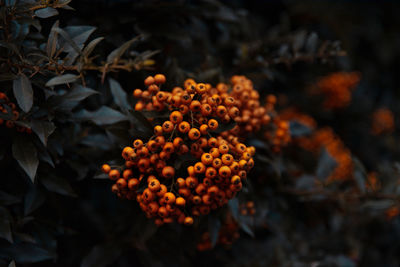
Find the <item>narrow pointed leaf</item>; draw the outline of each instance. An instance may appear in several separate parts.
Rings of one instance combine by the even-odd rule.
[[[21,73],[15,81],[14,79],[13,85],[13,89],[14,95],[20,108],[25,112],[30,112],[28,111],[32,108],[33,102],[33,91],[31,83],[27,76]]]

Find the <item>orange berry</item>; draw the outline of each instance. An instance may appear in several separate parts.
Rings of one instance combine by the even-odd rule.
[[[195,173],[200,174],[200,173],[204,173],[206,169],[205,165],[201,162],[197,162],[194,166]]]
[[[154,80],[156,84],[164,84],[166,82],[166,78],[165,75],[161,74],[157,74],[154,76]]]
[[[135,89],[133,92],[133,96],[136,98],[140,98],[142,95],[143,91],[140,89]]]
[[[183,120],[183,116],[182,116],[181,112],[177,111],[173,111],[170,115],[170,121],[175,124],[179,124]]]
[[[210,165],[211,164],[213,160],[213,156],[209,153],[204,153],[201,157],[201,162],[206,165]]]
[[[190,124],[186,121],[181,122],[178,126],[178,128],[179,132],[184,133],[188,133],[190,130]]]
[[[162,126],[163,132],[168,133],[172,132],[174,130],[174,126],[172,122],[170,121],[165,121]]]
[[[230,176],[231,174],[231,169],[227,166],[223,166],[219,168],[219,172],[218,170],[220,176],[224,178],[226,178]]]
[[[119,189],[122,189],[127,187],[127,183],[125,179],[121,178],[119,178],[116,183]]]
[[[234,159],[232,155],[230,154],[226,154],[222,155],[221,159],[223,164],[225,165],[229,165],[232,164]]]
[[[173,177],[175,174],[175,170],[174,168],[170,166],[167,166],[163,168],[162,173],[163,177],[167,178],[168,179],[173,178]]]
[[[179,198],[176,198],[176,202],[174,203],[178,206],[182,206],[181,207],[185,206],[186,202],[187,201],[183,198],[181,197],[177,197]]]
[[[110,172],[111,168],[108,164],[103,164],[101,168],[104,173],[108,174]]]
[[[111,170],[109,173],[109,178],[112,180],[118,180],[116,179],[120,178],[120,172],[118,170],[114,169],[115,170]]]
[[[127,169],[123,171],[123,178],[127,180],[133,177],[133,173],[132,170],[128,169]]]
[[[157,179],[153,179],[149,182],[148,187],[152,192],[157,192],[159,191],[161,187],[160,183]]]
[[[199,139],[201,135],[200,131],[196,128],[192,128],[188,133],[188,135],[189,139],[194,140],[195,140]]]
[[[189,188],[195,188],[198,184],[198,179],[194,177],[188,176],[190,177],[187,177],[185,181],[185,185]]]
[[[164,198],[167,204],[171,204],[175,203],[176,199],[175,195],[173,193],[169,192],[167,192],[166,194],[165,192]]]
[[[128,182],[128,188],[131,190],[136,190],[136,188],[137,188],[139,184],[139,180],[135,178],[131,179]]]
[[[193,223],[193,218],[188,216],[188,218],[187,216],[184,220],[184,224],[188,226],[192,225]]]
[[[155,80],[152,76],[148,76],[144,81],[144,84],[147,86],[151,86],[149,85],[154,84]]]
[[[218,127],[218,121],[214,119],[210,119],[208,122],[208,125],[211,130],[216,130]]]

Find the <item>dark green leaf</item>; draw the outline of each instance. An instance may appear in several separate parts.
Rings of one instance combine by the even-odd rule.
[[[119,59],[132,44],[137,41],[142,37],[140,36],[138,36],[126,42],[118,48],[113,51],[108,55],[107,59],[107,63],[110,64],[111,64]]]
[[[45,198],[44,194],[40,191],[36,185],[32,185],[31,187],[25,196],[24,203],[24,214],[25,216],[30,214],[44,203],[45,199]]]
[[[98,92],[92,89],[81,86],[83,85],[76,84],[73,88],[66,93],[67,94],[54,96],[49,100],[49,105],[56,109],[60,110],[69,111],[76,107],[79,103],[81,101],[94,94],[98,94]]]
[[[218,128],[214,131],[211,132],[215,133],[221,133],[227,131],[228,131],[234,128],[237,124],[235,121],[232,121],[228,123],[219,123],[219,124]]]
[[[76,41],[72,40],[68,33],[64,31],[64,30],[60,28],[56,28],[55,31],[61,35],[72,48],[76,53],[80,54],[82,53],[81,50],[75,42]],[[69,47],[64,48],[64,49],[67,53],[68,52],[72,49],[69,49]]]
[[[45,186],[47,190],[63,195],[75,197],[77,197],[76,193],[73,190],[69,183],[64,179],[60,177],[56,176],[43,176],[38,180]]]
[[[14,95],[20,108],[25,112],[30,112],[28,111],[32,108],[33,102],[33,92],[31,83],[29,79],[22,72],[15,81],[14,79],[13,85],[13,89]]]
[[[56,128],[54,124],[54,123],[51,122],[34,120],[31,125],[32,125],[32,129],[37,135],[41,141],[46,147],[47,144],[47,140],[49,136],[53,133]]]
[[[317,167],[316,174],[317,178],[321,180],[326,180],[336,167],[338,165],[337,164],[336,160],[327,152],[325,148],[323,148],[321,153]]]
[[[18,243],[20,244],[15,244],[11,246],[7,249],[7,251],[12,258],[17,262],[20,264],[29,263],[33,263],[42,261],[50,259],[55,257],[55,255],[51,253],[47,250],[36,245],[31,243]]]
[[[47,43],[46,48],[47,54],[49,58],[53,58],[57,48],[58,33],[56,31],[56,27],[57,29],[59,25],[59,21],[56,21],[53,25],[50,32]]]
[[[134,117],[139,123],[142,126],[144,126],[144,129],[147,131],[152,133],[153,131],[153,127],[151,123],[148,120],[141,112],[137,111],[133,111],[131,112]]]
[[[47,8],[40,9],[35,11],[35,15],[40,18],[48,18],[53,16],[58,15],[58,11],[54,8],[50,7],[45,7]]]
[[[5,206],[15,204],[20,202],[20,198],[19,198],[15,196],[10,194],[3,191],[0,191],[0,205],[4,205]]]
[[[83,110],[75,114],[75,118],[82,121],[91,121],[98,125],[103,125],[112,124],[117,122],[124,121],[128,120],[128,117],[120,112],[106,106],[102,106],[101,108],[95,111],[91,111]]]
[[[237,221],[239,220],[239,202],[237,198],[234,198],[228,201],[228,206],[232,214],[233,218]]]
[[[13,156],[17,161],[21,167],[30,178],[33,183],[35,178],[39,162],[37,155],[37,151],[35,147],[28,139],[24,138],[15,138],[12,146],[12,150]]]
[[[309,127],[297,121],[290,121],[289,128],[290,133],[292,137],[298,137],[310,135],[312,133],[312,129]]]
[[[120,107],[123,109],[128,110],[132,109],[131,105],[129,104],[127,100],[127,96],[126,92],[125,92],[117,81],[111,78],[109,78],[109,84],[111,92],[114,98],[115,103]]]
[[[254,238],[254,233],[253,231],[247,223],[242,220],[239,221],[240,228],[250,236]]]
[[[83,55],[87,57],[90,56],[90,55],[98,44],[99,43],[105,38],[103,37],[99,37],[93,40],[85,47],[83,51]]]
[[[7,240],[11,243],[13,243],[13,241],[11,229],[11,216],[7,210],[6,208],[0,207],[0,238],[6,239]]]
[[[123,248],[120,244],[115,241],[110,241],[105,243],[94,246],[87,256],[85,256],[81,264],[81,267],[103,267],[108,266],[114,262],[121,254],[123,252]]]
[[[63,74],[65,75],[57,76],[49,80],[46,84],[47,87],[55,86],[55,85],[71,83],[75,82],[79,77],[78,75],[68,74]]]
[[[213,248],[216,244],[218,240],[219,233],[221,226],[221,221],[216,217],[212,215],[209,215],[208,220],[208,230],[210,234],[211,244]]]

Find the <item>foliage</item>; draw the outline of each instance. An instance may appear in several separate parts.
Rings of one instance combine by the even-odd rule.
[[[364,66],[365,60],[373,51],[366,51],[357,34],[370,41],[373,34],[361,27],[351,32],[344,21],[327,22],[328,16],[322,15],[328,4],[303,3],[299,4],[199,1],[184,3],[180,1],[157,2],[97,1],[59,1],[7,0],[0,3],[0,266],[128,266],[135,265],[168,266],[216,264],[237,266],[292,265],[354,266],[358,264],[395,266],[399,264],[399,172],[397,135],[398,96],[392,89],[397,82],[388,76],[382,82],[370,72],[382,73],[381,66],[396,65],[393,59],[375,50],[376,66]],[[256,148],[254,165],[242,190],[224,206],[202,217],[192,226],[169,224],[158,227],[144,215],[136,201],[116,198],[111,191],[112,181],[99,170],[104,161],[115,167],[123,163],[121,151],[136,139],[148,139],[152,134],[154,123],[165,121],[169,113],[134,108],[139,101],[130,95],[137,88],[143,88],[144,77],[164,72],[168,80],[163,88],[169,91],[189,78],[212,84],[224,82],[233,75],[246,75],[258,91],[260,104],[269,116],[268,124],[254,123],[251,128],[243,117],[234,123],[223,124],[213,135],[239,128],[241,141]],[[331,14],[357,14],[364,23],[370,20],[351,7],[345,11],[332,2]],[[194,163],[193,157],[174,159],[176,169]],[[331,31],[335,26],[339,33],[350,31],[350,35],[336,36]],[[338,38],[343,39],[346,49],[342,48]],[[387,39],[372,37],[384,43]]]

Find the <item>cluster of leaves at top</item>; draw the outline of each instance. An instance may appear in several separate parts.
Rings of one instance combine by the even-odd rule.
[[[109,51],[102,46],[103,37],[89,38],[97,28],[90,26],[69,26],[62,28],[57,20],[50,29],[41,24],[42,18],[46,20],[45,24],[58,14],[58,9],[72,10],[68,0],[51,1],[12,0],[0,2],[0,136],[1,143],[0,154],[2,173],[0,197],[0,237],[8,241],[0,244],[6,259],[12,258],[18,262],[34,262],[52,258],[56,253],[56,243],[37,244],[34,240],[35,232],[26,231],[27,225],[38,223],[36,217],[21,223],[18,218],[28,217],[40,207],[44,205],[49,194],[57,194],[72,197],[78,197],[70,182],[82,179],[88,174],[94,157],[78,152],[75,148],[81,145],[89,146],[91,140],[87,134],[89,129],[129,120],[126,115],[106,105],[105,97],[100,97],[101,87],[110,72],[130,71],[150,68],[155,63],[151,58],[156,52],[148,51],[127,53],[133,44],[143,40],[143,36],[136,37]],[[109,92],[111,87],[120,89],[120,84],[110,78],[103,88]],[[90,105],[90,112],[81,103],[90,99],[95,100]],[[56,237],[47,228],[44,233],[48,234],[53,241]],[[32,254],[23,254],[21,250],[36,251]],[[69,157],[77,160],[68,161]],[[19,205],[18,209],[11,208]]]

